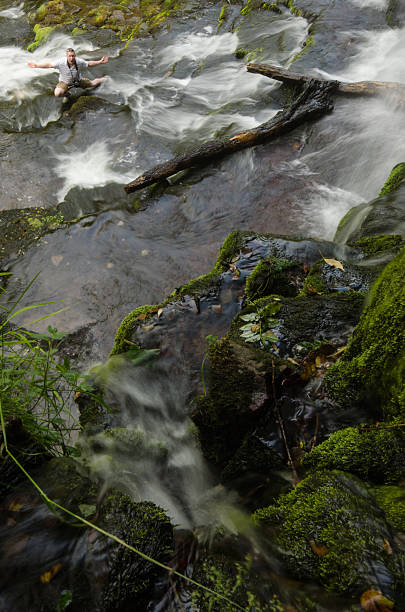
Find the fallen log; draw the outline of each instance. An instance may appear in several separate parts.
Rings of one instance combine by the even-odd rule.
[[[398,94],[405,99],[405,85],[397,82],[371,81],[363,81],[351,83],[347,83],[322,79],[321,82],[328,83],[332,82],[337,83],[336,92],[341,94],[360,95],[370,96],[379,94],[394,93]],[[277,66],[262,64],[252,64],[247,64],[247,71],[251,73],[256,73],[291,85],[298,84],[304,84],[315,78],[313,77],[288,71]]]
[[[271,138],[274,138],[293,129],[304,122],[318,117],[333,110],[333,104],[331,94],[335,92],[338,83],[331,81],[321,81],[313,79],[308,81],[301,95],[287,107],[278,113],[270,120],[250,130],[238,134],[228,139],[222,139],[212,140],[202,145],[198,148],[175,157],[148,170],[124,187],[125,191],[129,193],[141,189],[177,173],[182,170],[211,161],[219,157],[260,143]]]

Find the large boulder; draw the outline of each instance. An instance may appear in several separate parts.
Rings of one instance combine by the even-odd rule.
[[[379,418],[383,416],[387,418],[399,417],[404,419],[405,413],[405,263],[405,248],[386,267],[373,286],[368,299],[367,305],[352,336],[348,347],[340,361],[329,370],[325,378],[328,390],[342,404],[365,405]]]
[[[368,590],[379,591],[390,600],[396,598],[400,603],[402,594],[394,593],[403,571],[403,555],[396,549],[391,532],[382,512],[376,505],[374,499],[359,479],[353,476],[339,472],[326,473],[314,473],[299,483],[293,491],[281,497],[275,505],[255,511],[254,518],[257,525],[272,529],[283,560],[295,577],[319,581],[328,590],[344,593],[351,593],[356,597]]]

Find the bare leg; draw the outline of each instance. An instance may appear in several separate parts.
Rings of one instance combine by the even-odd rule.
[[[91,81],[91,83],[90,87],[95,87],[99,85],[105,80],[106,80],[106,77],[101,77],[99,78],[95,78],[95,79]]]
[[[65,95],[66,94],[66,90],[57,86],[54,91],[54,95],[57,97],[61,97]]]

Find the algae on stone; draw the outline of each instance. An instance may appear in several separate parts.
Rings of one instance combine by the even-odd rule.
[[[338,363],[331,367],[325,378],[328,390],[334,398],[344,404],[348,402],[365,405],[380,418],[388,419],[397,416],[405,417],[405,249],[403,249],[384,269],[370,291],[367,306],[351,338],[348,348]]]
[[[397,553],[387,554],[384,543],[392,541],[389,528],[368,490],[356,477],[341,472],[323,473],[315,472],[300,482],[293,491],[280,497],[275,505],[257,510],[253,517],[256,524],[263,528],[267,526],[274,530],[276,542],[280,549],[281,557],[295,576],[306,579],[316,579],[328,590],[345,593],[375,588],[384,591],[389,595],[402,574],[401,556]]]
[[[386,483],[395,482],[405,475],[405,433],[401,428],[395,429],[385,429],[382,423],[379,427],[351,427],[335,432],[326,440],[319,445],[314,447],[311,452],[305,456],[302,464],[304,468],[319,470],[340,470],[352,473],[363,479],[379,483]]]

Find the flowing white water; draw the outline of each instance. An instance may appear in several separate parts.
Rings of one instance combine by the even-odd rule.
[[[384,10],[387,8],[388,0],[351,0],[353,4],[362,8],[374,8],[382,10]]]
[[[28,66],[29,60],[37,63],[53,61],[64,55],[64,50],[75,43],[71,37],[62,34],[58,34],[51,37],[42,45],[31,53],[15,46],[0,47],[0,63],[2,67],[0,74],[0,100],[20,102],[25,99],[31,99],[35,96],[49,89],[49,79],[46,74],[58,72],[54,69],[34,69]],[[77,47],[78,52],[89,52],[95,48],[89,43],[78,42]],[[50,117],[50,121],[55,120]]]
[[[405,119],[403,108],[393,94],[378,98],[336,99],[333,114],[318,125],[320,148],[316,152],[304,153],[300,160],[300,167],[317,177],[318,183],[317,192],[311,200],[305,214],[311,219],[314,214],[317,221],[313,224],[314,234],[332,238],[338,221],[352,206],[376,197],[381,189],[393,166],[405,159],[405,142],[403,138]],[[324,78],[350,82],[366,80],[392,81],[405,83],[405,68],[403,60],[405,49],[405,29],[391,29],[375,32],[362,32],[357,51],[345,73],[330,74],[319,71]]]
[[[187,528],[204,525],[213,530],[224,521],[229,530],[236,532],[242,526],[237,527],[235,521],[242,522],[248,530],[249,522],[237,508],[236,496],[220,486],[214,486],[214,480],[197,444],[187,414],[189,410],[186,399],[189,386],[186,379],[178,376],[171,377],[162,371],[143,366],[135,366],[123,362],[121,358],[113,358],[98,369],[98,381],[102,380],[105,387],[105,399],[117,412],[120,427],[127,427],[127,434],[116,438],[107,436],[103,433],[89,439],[82,438],[80,442],[82,460],[91,473],[104,481],[106,489],[121,486],[136,500],[149,500],[165,508],[176,525]]]
[[[57,160],[55,170],[59,177],[63,179],[63,186],[58,193],[58,200],[63,201],[66,195],[72,187],[79,186],[83,188],[101,187],[109,183],[116,182],[121,184],[130,181],[130,176],[114,171],[112,167],[113,156],[106,141],[101,141],[92,144],[83,150],[73,150],[70,146],[65,153],[54,153]]]
[[[14,7],[0,11],[0,18],[11,19],[17,19],[23,17],[25,13],[24,14],[23,6],[24,8],[24,3],[22,3],[18,6]]]

